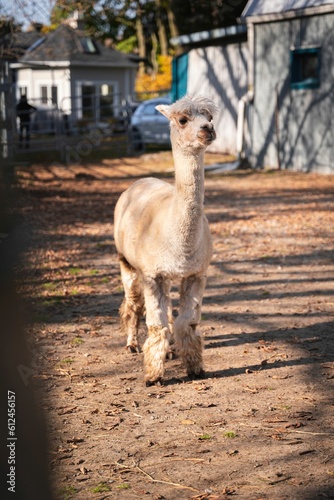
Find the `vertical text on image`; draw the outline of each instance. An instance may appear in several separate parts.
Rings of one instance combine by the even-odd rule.
[[[7,405],[8,427],[7,445],[8,451],[8,462],[9,470],[7,474],[7,479],[8,491],[15,493],[16,479],[16,439],[17,441],[16,432],[16,396],[14,391],[8,390],[7,399]]]

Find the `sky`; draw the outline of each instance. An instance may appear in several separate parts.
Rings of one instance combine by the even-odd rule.
[[[23,30],[27,29],[27,28],[31,22],[40,22],[44,24],[49,24],[50,18],[49,18],[52,7],[56,0],[0,0],[0,15],[6,15],[14,18],[18,23],[23,24]]]

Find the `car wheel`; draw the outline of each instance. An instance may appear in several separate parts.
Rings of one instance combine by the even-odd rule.
[[[135,128],[131,130],[130,134],[130,138],[132,149],[135,151],[142,151],[144,148],[144,146],[141,135],[138,129]]]

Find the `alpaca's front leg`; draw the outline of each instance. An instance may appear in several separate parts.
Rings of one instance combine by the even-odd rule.
[[[160,276],[154,278],[144,278],[144,291],[146,311],[146,322],[148,329],[148,337],[143,347],[145,376],[146,385],[149,386],[160,381],[163,379],[165,358],[169,348],[168,313],[169,298],[166,292],[166,285],[162,277]]]
[[[180,304],[179,315],[175,321],[174,327],[174,331],[177,351],[184,361],[188,376],[191,378],[199,378],[204,375],[203,362],[203,340],[201,334],[195,329],[200,322],[201,318],[201,311],[202,299],[206,281],[206,276],[192,276],[182,280],[180,292]]]

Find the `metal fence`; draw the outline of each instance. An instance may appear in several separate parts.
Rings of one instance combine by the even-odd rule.
[[[3,118],[0,123],[1,145],[0,157],[7,158],[17,161],[24,161],[38,158],[45,154],[54,154],[54,158],[66,164],[78,163],[95,151],[106,151],[114,157],[130,154],[138,149],[135,143],[129,127],[132,114],[140,102],[142,97],[146,99],[151,96],[146,94],[143,96],[138,95],[133,98],[123,98],[119,95],[111,94],[102,95],[93,93],[73,99],[67,98],[57,105],[51,98],[35,99],[29,100],[29,104],[35,108],[30,110],[29,119],[23,123],[17,116],[16,108],[17,104],[14,85],[1,85],[0,90],[0,105],[3,98],[7,101],[2,105],[3,113]]]
[[[112,149],[116,156],[129,150],[130,146],[128,138],[128,127],[131,117],[131,107],[127,101],[121,100],[118,96],[110,95],[103,96],[103,102],[100,95],[91,94],[87,99],[72,99],[69,104],[63,101],[59,107],[50,99],[45,103],[34,99],[29,102],[35,109],[31,110],[28,130],[25,130],[24,125],[20,127],[20,120],[15,120],[14,126],[16,130],[14,144],[14,154],[18,159],[26,154],[27,150],[31,153],[39,153],[51,151],[56,151],[61,161],[65,163],[77,163],[96,149]],[[70,112],[62,110],[70,107]]]

